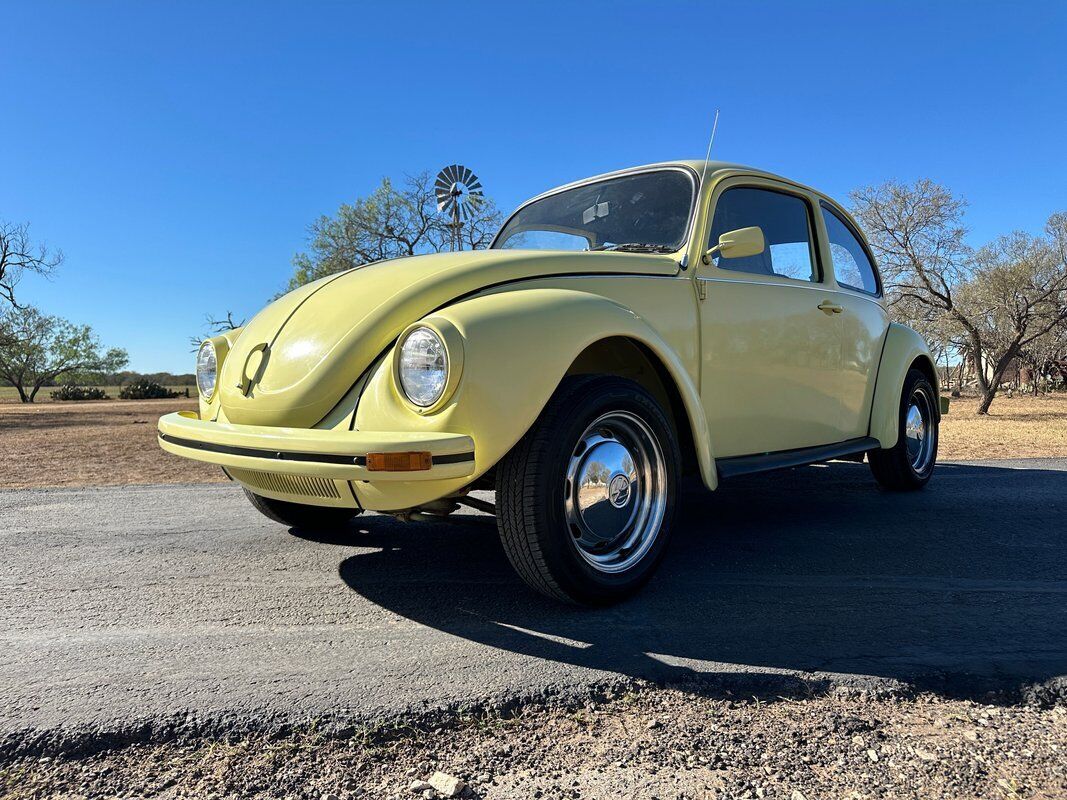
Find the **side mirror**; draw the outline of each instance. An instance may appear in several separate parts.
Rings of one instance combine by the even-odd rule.
[[[717,245],[707,250],[703,257],[703,262],[708,265],[716,253],[727,258],[735,258],[753,256],[765,251],[765,240],[761,227],[753,226],[726,232],[720,236]]]

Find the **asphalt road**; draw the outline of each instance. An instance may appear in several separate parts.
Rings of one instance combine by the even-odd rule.
[[[452,524],[402,524],[382,516],[362,515],[343,534],[315,539],[272,523],[255,513],[232,485],[0,491],[0,754],[169,735],[169,731],[222,731],[320,719],[345,724],[452,706],[575,692],[636,677],[693,685],[693,691],[810,690],[843,681],[864,684],[906,684],[965,697],[992,690],[1064,694],[1067,662],[1067,458],[941,466],[925,492],[903,495],[879,493],[863,465],[835,464],[737,480],[717,493],[687,492],[679,531],[662,568],[642,596],[612,609],[593,611],[559,606],[524,589],[501,553],[491,518],[471,514]]]

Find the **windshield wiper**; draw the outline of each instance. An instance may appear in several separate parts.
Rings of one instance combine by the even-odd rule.
[[[634,252],[657,253],[673,253],[675,249],[665,245],[634,242],[631,243],[606,244],[590,248],[589,251],[617,251]]]

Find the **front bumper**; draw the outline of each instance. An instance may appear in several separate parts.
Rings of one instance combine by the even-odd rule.
[[[474,441],[463,434],[327,430],[239,425],[201,420],[195,412],[176,412],[161,417],[158,424],[159,444],[165,450],[177,455],[226,467],[334,480],[380,482],[448,480],[473,475],[475,468]],[[406,471],[379,471],[368,468],[367,454],[429,452],[430,468]]]

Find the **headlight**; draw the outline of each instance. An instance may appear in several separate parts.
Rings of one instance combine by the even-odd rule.
[[[418,327],[411,331],[402,342],[398,372],[402,391],[412,403],[421,407],[429,407],[440,399],[446,387],[448,375],[448,356],[443,342],[435,332],[425,327]]]
[[[215,391],[217,375],[217,356],[214,344],[209,340],[202,343],[197,354],[196,371],[197,386],[201,394],[205,399],[210,400]]]

